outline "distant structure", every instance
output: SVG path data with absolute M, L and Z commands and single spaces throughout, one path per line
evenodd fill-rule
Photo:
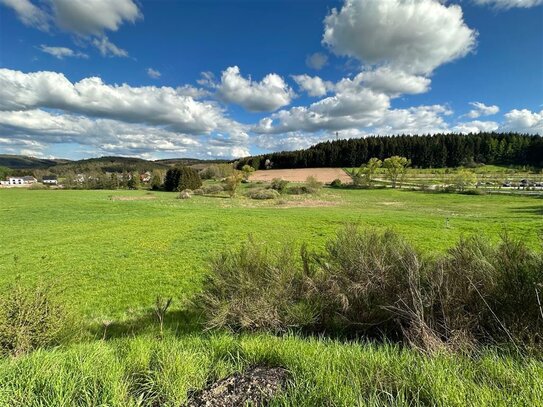
M 50 185 L 57 185 L 58 183 L 58 181 L 57 176 L 53 175 L 49 176 L 43 176 L 42 181 L 43 184 Z
M 9 177 L 8 180 L 8 185 L 29 185 L 33 184 L 37 182 L 36 178 L 32 176 L 24 176 L 22 177 Z

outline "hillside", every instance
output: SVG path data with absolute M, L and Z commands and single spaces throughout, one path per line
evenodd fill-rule
M 56 165 L 69 163 L 71 160 L 61 159 L 47 159 L 39 158 L 17 155 L 12 155 L 0 154 L 0 167 L 7 167 L 13 169 L 35 169 L 48 168 Z

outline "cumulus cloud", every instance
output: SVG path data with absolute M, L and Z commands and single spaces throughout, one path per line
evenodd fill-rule
M 405 109 L 394 109 L 386 111 L 380 119 L 376 122 L 376 126 L 372 129 L 372 133 L 384 135 L 403 134 L 433 134 L 448 131 L 448 125 L 443 116 L 451 115 L 452 111 L 447 107 L 442 105 L 432 105 L 428 106 L 418 106 Z
M 543 4 L 543 0 L 473 0 L 474 3 L 478 5 L 487 6 L 487 5 L 498 9 L 523 8 L 529 8 L 537 6 Z
M 88 55 L 82 52 L 76 51 L 66 47 L 57 47 L 47 46 L 42 44 L 39 49 L 43 52 L 51 55 L 58 59 L 63 59 L 67 57 L 84 58 L 88 58 Z
M 266 75 L 260 82 L 254 81 L 249 77 L 248 79 L 241 76 L 239 66 L 228 67 L 223 73 L 222 71 L 221 81 L 217 86 L 218 96 L 224 101 L 237 104 L 242 106 L 249 111 L 258 112 L 268 112 L 273 111 L 290 103 L 295 94 L 281 76 L 273 73 Z
M 453 127 L 452 131 L 459 133 L 466 134 L 472 133 L 487 132 L 491 132 L 495 131 L 499 129 L 499 123 L 492 121 L 480 121 L 477 120 L 473 121 L 460 123 Z
M 513 131 L 523 133 L 536 134 L 543 135 L 543 109 L 539 112 L 533 112 L 527 109 L 517 110 L 519 109 L 514 109 L 504 115 L 505 120 L 502 129 L 508 131 Z
M 170 87 L 156 87 L 152 86 L 132 87 L 126 84 L 118 85 L 105 84 L 99 77 L 86 78 L 72 84 L 63 74 L 52 72 L 41 72 L 27 73 L 6 69 L 0 69 L 0 110 L 28 110 L 40 108 L 59 109 L 69 112 L 114 119 L 129 122 L 172 126 L 178 131 L 193 133 L 208 133 L 224 126 L 229 127 L 234 122 L 225 118 L 221 109 L 213 103 L 196 101 L 192 97 L 179 94 L 176 90 Z
M 132 0 L 50 0 L 55 20 L 58 26 L 63 29 L 70 32 L 85 36 L 91 35 L 98 36 L 102 35 L 106 31 L 116 31 L 125 21 L 133 23 L 142 16 L 137 4 Z
M 391 97 L 396 97 L 402 94 L 416 94 L 423 93 L 429 90 L 431 80 L 422 76 L 416 76 L 404 72 L 391 69 L 387 67 L 381 67 L 374 70 L 361 72 L 352 79 L 346 78 L 340 81 L 336 86 L 337 89 L 356 88 L 366 87 L 378 93 L 383 93 Z
M 346 0 L 341 10 L 334 9 L 325 19 L 325 28 L 323 41 L 334 53 L 357 58 L 365 64 L 385 64 L 394 69 L 416 74 L 429 74 L 438 66 L 464 56 L 474 49 L 476 41 L 476 32 L 470 29 L 463 21 L 462 9 L 456 4 L 448 4 L 435 0 Z
M 470 102 L 470 105 L 474 107 L 471 111 L 466 114 L 467 117 L 474 118 L 478 118 L 482 116 L 486 116 L 493 115 L 499 112 L 499 107 L 495 105 L 488 106 L 483 103 L 479 102 Z
M 0 3 L 14 10 L 17 16 L 22 23 L 28 26 L 31 26 L 46 31 L 49 29 L 49 23 L 50 17 L 46 12 L 35 5 L 29 0 L 0 0 Z
M 312 77 L 306 74 L 301 75 L 293 75 L 292 78 L 299 86 L 301 90 L 307 92 L 311 96 L 317 97 L 326 95 L 334 86 L 332 82 L 323 80 L 317 76 Z
M 148 68 L 147 71 L 148 76 L 153 79 L 157 79 L 161 77 L 161 73 L 159 71 L 152 68 Z
M 305 61 L 307 66 L 312 69 L 319 70 L 323 68 L 326 65 L 328 61 L 328 56 L 320 52 L 316 52 L 307 56 Z

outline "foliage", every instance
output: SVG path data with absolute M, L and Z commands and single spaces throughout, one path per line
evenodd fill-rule
M 286 193 L 288 194 L 295 195 L 314 194 L 316 191 L 310 188 L 306 185 L 292 185 L 286 189 Z
M 43 286 L 33 287 L 26 287 L 16 283 L 4 290 L 0 296 L 0 354 L 19 355 L 37 348 L 59 344 L 67 337 L 67 331 L 66 312 L 62 306 L 55 301 L 49 289 Z
M 271 182 L 271 188 L 279 192 L 279 193 L 283 193 L 285 190 L 289 182 L 280 178 L 273 178 Z
M 279 198 L 280 194 L 277 190 L 271 189 L 258 189 L 256 190 L 248 191 L 247 196 L 252 199 L 263 200 Z
M 202 179 L 222 179 L 231 176 L 234 172 L 234 168 L 232 164 L 214 164 L 207 167 L 200 171 L 200 175 Z
M 258 158 L 262 161 L 272 160 L 274 168 L 293 168 L 336 167 L 349 168 L 358 167 L 374 157 L 381 160 L 394 155 L 403 156 L 412 161 L 413 166 L 424 168 L 458 167 L 469 161 L 487 164 L 507 164 L 543 167 L 543 138 L 515 133 L 483 133 L 463 135 L 453 134 L 418 135 L 379 136 L 323 142 L 304 150 L 281 152 L 246 158 L 238 160 L 238 168 Z
M 236 194 L 236 193 L 240 186 L 243 179 L 243 175 L 244 174 L 239 171 L 235 171 L 231 176 L 227 177 L 224 181 L 224 190 L 227 191 L 232 199 Z
M 452 178 L 452 183 L 456 189 L 456 190 L 461 192 L 466 190 L 470 186 L 474 185 L 477 181 L 476 175 L 472 172 L 468 170 L 459 170 Z
M 407 169 L 412 162 L 405 157 L 394 156 L 387 158 L 383 161 L 383 165 L 392 184 L 392 187 L 395 189 L 399 181 L 400 187 L 403 181 L 403 177 L 405 176 Z
M 323 184 L 323 183 L 318 181 L 315 177 L 311 176 L 308 176 L 306 179 L 305 183 L 308 188 L 316 192 L 317 191 L 322 188 Z
M 330 184 L 331 187 L 334 188 L 338 188 L 342 186 L 343 185 L 341 180 L 339 179 L 334 179 Z
M 200 188 L 202 184 L 201 180 L 197 171 L 190 167 L 184 166 L 182 167 L 169 169 L 166 173 L 164 184 L 164 189 L 167 191 L 181 191 L 186 189 L 190 189 L 192 190 Z
M 293 327 L 333 334 L 349 332 L 383 336 L 392 340 L 401 338 L 415 346 L 428 350 L 436 350 L 444 347 L 461 348 L 476 342 L 511 342 L 517 346 L 517 339 L 524 338 L 534 343 L 543 332 L 543 317 L 537 296 L 543 276 L 543 255 L 528 249 L 523 243 L 504 238 L 498 246 L 492 246 L 479 239 L 461 240 L 446 256 L 435 259 L 427 259 L 393 231 L 361 230 L 349 224 L 326 244 L 326 252 L 309 254 L 303 247 L 300 261 L 296 262 L 290 251 L 269 252 L 250 239 L 239 252 L 226 252 L 214 262 L 212 273 L 204 285 L 202 303 L 209 327 L 226 327 L 232 329 L 269 329 L 273 331 L 283 331 Z
M 159 170 L 153 170 L 151 177 L 150 184 L 150 188 L 153 190 L 158 190 L 161 188 L 163 181 L 163 175 L 161 171 Z
M 188 199 L 192 198 L 192 190 L 188 189 L 182 190 L 184 191 L 179 192 L 178 199 Z
M 252 172 L 256 171 L 255 170 L 252 166 L 248 165 L 244 165 L 242 168 L 243 175 L 245 180 L 248 180 Z

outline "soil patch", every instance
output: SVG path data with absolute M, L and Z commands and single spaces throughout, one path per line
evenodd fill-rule
M 233 407 L 250 405 L 255 406 L 266 406 L 271 398 L 279 393 L 285 387 L 288 373 L 284 368 L 257 366 L 249 369 L 242 373 L 237 373 L 215 382 L 211 384 L 203 390 L 193 393 L 185 407 Z
M 250 181 L 264 181 L 268 182 L 275 178 L 279 178 L 291 182 L 305 182 L 308 176 L 313 176 L 320 182 L 329 183 L 336 179 L 340 179 L 344 183 L 348 183 L 352 181 L 342 168 L 303 168 L 301 169 L 294 169 L 260 170 L 253 173 L 250 177 Z
M 156 199 L 156 196 L 150 195 L 146 195 L 144 196 L 111 196 L 110 199 L 114 201 L 141 201 L 152 200 Z

